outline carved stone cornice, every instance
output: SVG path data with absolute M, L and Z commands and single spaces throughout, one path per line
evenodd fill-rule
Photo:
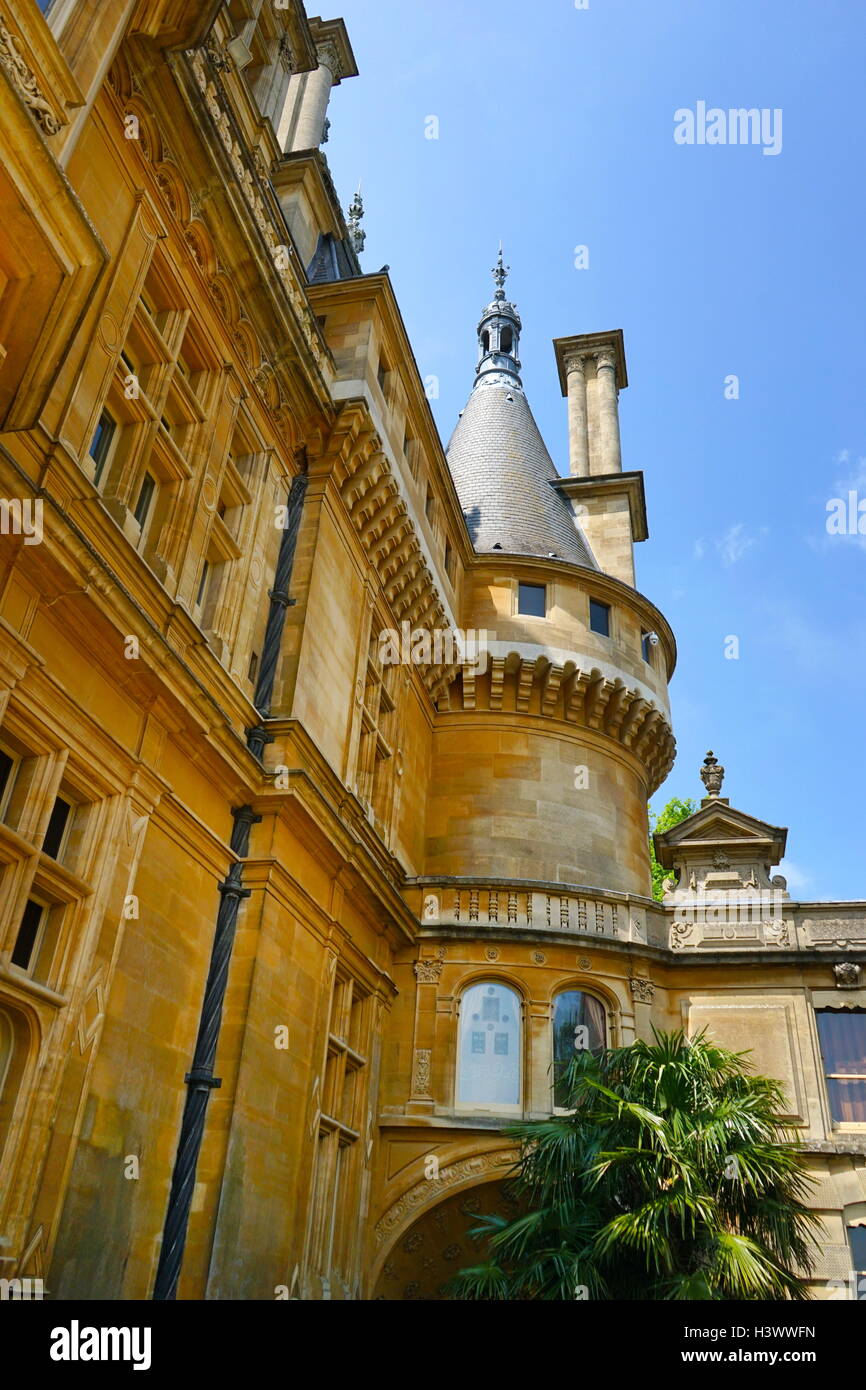
M 578 354 L 596 359 L 597 366 L 614 366 L 617 388 L 624 389 L 628 384 L 623 336 L 621 329 L 603 332 L 577 335 L 555 339 L 553 345 L 556 358 L 562 395 L 567 396 L 567 384 L 568 364 Z
M 406 621 L 428 632 L 446 635 L 453 630 L 405 504 L 378 435 L 369 425 L 365 406 L 351 401 L 345 404 L 333 431 L 327 452 L 332 458 L 333 475 L 350 520 L 373 570 L 379 577 L 383 593 L 398 622 Z M 417 667 L 424 685 L 434 703 L 458 670 L 457 662 L 435 661 Z
M 327 67 L 332 74 L 334 85 L 349 77 L 357 76 L 358 70 L 345 24 L 342 19 L 326 20 L 317 17 L 309 21 L 309 32 L 315 47 L 319 65 Z
M 623 680 L 605 678 L 597 668 L 582 669 L 575 661 L 560 664 L 510 651 L 503 656 L 504 644 L 493 644 L 486 671 L 472 673 L 465 668 L 455 670 L 453 683 L 441 693 L 437 706 L 441 713 L 492 710 L 525 714 L 582 726 L 613 738 L 645 764 L 652 791 L 661 784 L 673 764 L 676 745 L 667 715 L 649 700 L 645 691 L 627 687 Z

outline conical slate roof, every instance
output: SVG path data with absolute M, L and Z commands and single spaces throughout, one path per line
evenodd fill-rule
M 518 349 L 522 324 L 515 305 L 505 298 L 503 286 L 508 270 L 503 264 L 501 247 L 493 276 L 497 287 L 493 300 L 484 308 L 478 327 L 479 356 L 474 387 L 445 453 L 476 552 L 501 551 L 546 557 L 551 555 L 588 568 L 599 569 L 587 542 L 576 523 L 567 500 L 551 485 L 560 478 L 541 436 L 522 387 Z
M 447 447 L 447 458 L 476 552 L 495 550 L 547 557 L 550 553 L 584 567 L 599 568 L 584 537 L 577 528 L 566 500 L 550 484 L 559 478 L 522 389 L 515 383 L 501 384 L 486 381 L 472 392 Z

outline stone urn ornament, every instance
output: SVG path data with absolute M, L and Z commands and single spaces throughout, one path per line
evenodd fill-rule
M 724 767 L 719 764 L 711 749 L 705 757 L 703 764 L 700 770 L 700 776 L 709 797 L 719 797 L 725 773 Z

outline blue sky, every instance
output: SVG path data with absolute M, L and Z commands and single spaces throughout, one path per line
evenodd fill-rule
M 724 792 L 742 810 L 789 828 L 787 867 L 792 897 L 866 899 L 864 706 L 866 702 L 866 536 L 827 535 L 827 501 L 855 489 L 866 500 L 866 392 L 864 388 L 864 50 L 866 12 L 839 0 L 717 0 L 594 0 L 582 11 L 571 0 L 411 3 L 401 0 L 341 0 L 361 75 L 340 85 L 332 98 L 328 158 L 345 204 L 360 179 L 366 207 L 364 269 L 388 265 L 422 373 L 440 377 L 435 414 L 445 442 L 472 384 L 477 316 L 487 297 L 499 237 L 512 270 L 508 288 L 521 310 L 523 381 L 556 466 L 567 472 L 566 421 L 550 340 L 559 335 L 623 328 L 631 386 L 620 396 L 624 467 L 645 471 L 651 539 L 637 548 L 638 586 L 665 612 L 678 638 L 679 660 L 671 691 L 678 761 L 654 803 L 703 793 L 697 769 L 710 746 L 728 769 Z M 782 148 L 775 156 L 753 145 L 677 145 L 674 112 L 706 106 L 781 109 Z M 589 269 L 575 269 L 574 247 L 589 247 Z M 739 377 L 739 400 L 725 399 L 725 378 Z M 739 638 L 739 659 L 725 659 L 725 638 Z M 439 139 L 425 139 L 427 117 L 438 117 Z

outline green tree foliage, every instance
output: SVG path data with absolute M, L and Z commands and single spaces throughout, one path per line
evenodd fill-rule
M 652 873 L 653 897 L 660 902 L 663 896 L 662 883 L 665 878 L 671 871 L 663 869 L 657 860 L 653 843 L 653 834 L 664 832 L 694 813 L 697 808 L 693 799 L 682 800 L 675 797 L 669 800 L 657 816 L 649 808 L 649 842 Z
M 810 1270 L 811 1234 L 819 1229 L 818 1219 L 805 1205 L 810 1183 L 804 1157 L 778 1118 L 785 1104 L 779 1083 L 753 1073 L 745 1055 L 728 1051 L 701 1034 L 693 1039 L 654 1031 L 653 1041 L 598 1052 L 579 1051 L 565 1069 L 572 1113 L 512 1127 L 505 1132 L 519 1140 L 521 1153 L 510 1184 L 520 1214 L 515 1217 L 484 1216 L 470 1234 L 485 1246 L 486 1262 L 461 1271 L 451 1283 L 450 1296 L 463 1299 L 550 1300 L 778 1300 L 809 1296 L 798 1275 Z

